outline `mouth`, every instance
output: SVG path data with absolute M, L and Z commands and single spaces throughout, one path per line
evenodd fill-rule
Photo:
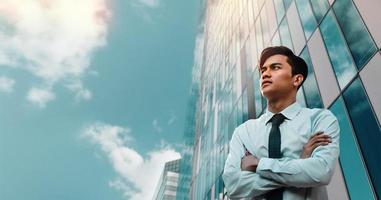
M 261 85 L 263 87 L 266 85 L 273 83 L 270 81 L 263 81 Z

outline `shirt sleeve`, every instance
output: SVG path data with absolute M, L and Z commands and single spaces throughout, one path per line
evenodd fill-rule
M 256 173 L 263 177 L 279 182 L 292 187 L 313 187 L 323 185 L 327 185 L 330 181 L 334 171 L 336 162 L 339 154 L 339 134 L 340 130 L 337 119 L 330 111 L 326 110 L 323 114 L 318 117 L 312 130 L 319 131 L 324 131 L 324 133 L 332 137 L 332 143 L 325 146 L 318 146 L 313 152 L 310 158 L 304 159 L 299 159 L 283 158 L 279 159 L 261 158 L 258 165 Z
M 262 177 L 255 173 L 248 171 L 241 171 L 241 159 L 244 155 L 244 149 L 242 141 L 238 133 L 239 128 L 236 128 L 233 134 L 232 138 L 230 142 L 230 147 L 226 162 L 225 161 L 224 171 L 222 176 L 229 198 L 234 199 L 246 198 L 250 198 L 262 195 L 271 190 L 279 188 L 283 186 L 283 185 L 272 180 Z

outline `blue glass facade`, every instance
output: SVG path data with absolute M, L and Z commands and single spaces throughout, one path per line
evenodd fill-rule
M 248 119 L 260 116 L 266 108 L 266 102 L 259 91 L 258 56 L 265 46 L 284 44 L 306 60 L 309 68 L 308 77 L 298 94 L 298 100 L 301 104 L 311 108 L 328 108 L 338 117 L 341 128 L 341 141 L 339 167 L 336 173 L 341 175 L 334 177 L 328 193 L 332 198 L 340 192 L 339 199 L 376 199 L 381 197 L 381 151 L 379 143 L 381 139 L 380 117 L 381 111 L 378 106 L 381 96 L 374 85 L 380 83 L 376 77 L 381 75 L 381 56 L 378 33 L 368 27 L 368 14 L 358 8 L 362 1 L 342 0 L 329 1 L 325 0 L 240 0 L 235 1 L 221 0 L 205 1 L 205 27 L 203 35 L 204 39 L 201 63 L 199 92 L 196 109 L 194 147 L 192 166 L 191 187 L 188 198 L 193 199 L 227 199 L 221 175 L 228 151 L 229 142 L 235 127 Z

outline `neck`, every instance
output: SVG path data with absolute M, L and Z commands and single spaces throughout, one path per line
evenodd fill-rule
M 268 106 L 268 110 L 273 113 L 278 113 L 285 109 L 286 108 L 290 105 L 296 102 L 296 95 L 291 96 L 291 94 L 288 98 L 270 99 L 269 98 L 267 102 Z

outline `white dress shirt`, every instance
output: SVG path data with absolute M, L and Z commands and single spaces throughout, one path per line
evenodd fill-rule
M 313 109 L 303 108 L 296 102 L 280 112 L 287 118 L 280 126 L 281 138 L 281 148 L 282 158 L 278 159 L 272 158 L 268 158 L 268 140 L 271 127 L 271 122 L 267 123 L 274 114 L 267 110 L 264 114 L 257 119 L 249 120 L 237 127 L 234 132 L 231 139 L 229 153 L 224 167 L 223 178 L 228 195 L 232 199 L 264 199 L 264 194 L 269 191 L 277 188 L 284 187 L 283 200 L 328 199 L 325 185 L 328 184 L 332 176 L 339 153 L 339 133 L 340 131 L 337 119 L 329 110 L 323 109 Z M 321 130 L 332 138 L 332 143 L 325 146 L 320 146 L 315 149 L 310 157 L 305 159 L 299 159 L 304 146 L 308 141 L 312 135 Z M 244 145 L 250 153 L 259 159 L 259 161 L 256 172 L 242 171 L 240 166 L 241 162 L 241 158 L 245 155 L 245 150 Z

